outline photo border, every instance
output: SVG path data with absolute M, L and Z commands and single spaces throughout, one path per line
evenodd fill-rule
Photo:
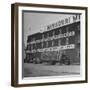
M 12 4 L 11 7 L 11 85 L 15 87 L 30 86 L 35 86 L 48 85 L 52 85 L 65 84 L 80 83 L 87 83 L 88 81 L 88 63 L 87 59 L 88 53 L 87 54 L 88 50 L 87 52 L 88 47 L 87 44 L 88 46 L 88 42 L 87 38 L 88 40 L 87 36 L 88 38 L 87 34 L 88 36 L 87 32 L 88 22 L 87 24 L 88 20 L 87 22 L 88 18 L 88 9 L 87 7 L 75 6 L 69 6 L 55 5 L 51 5 L 39 4 L 35 4 L 29 3 L 31 4 L 27 3 L 14 3 L 16 4 Z M 18 53 L 19 48 L 18 45 L 18 39 L 19 37 L 18 34 L 19 36 L 18 31 L 18 18 L 19 20 L 18 13 L 18 7 L 20 6 L 31 7 L 35 7 L 50 8 L 55 8 L 68 9 L 72 9 L 85 10 L 85 32 L 86 30 L 85 37 L 85 80 L 72 81 L 54 82 L 40 83 L 28 84 L 30 83 L 26 84 L 19 84 L 18 81 L 19 80 L 18 73 L 18 67 L 19 69 L 18 62 L 18 56 L 19 58 Z

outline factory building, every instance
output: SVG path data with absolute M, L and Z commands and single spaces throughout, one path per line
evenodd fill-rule
M 50 64 L 55 64 L 57 63 L 70 65 L 71 64 L 80 64 L 80 15 L 73 15 L 69 17 L 64 19 L 51 24 L 46 26 L 47 28 L 48 29 L 42 32 L 38 32 L 28 36 L 27 39 L 27 40 L 26 57 L 25 62 L 37 63 L 41 63 L 46 62 Z

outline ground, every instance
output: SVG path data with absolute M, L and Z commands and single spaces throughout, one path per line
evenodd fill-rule
M 39 64 L 25 63 L 24 64 L 24 77 L 33 77 L 46 76 L 59 76 L 63 75 L 61 76 L 66 75 L 77 75 L 78 74 L 79 76 L 80 72 L 80 65 L 54 65 L 40 64 Z

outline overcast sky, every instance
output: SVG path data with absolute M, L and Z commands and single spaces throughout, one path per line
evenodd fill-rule
M 31 34 L 35 34 L 34 33 L 40 32 L 41 28 L 43 30 L 41 31 L 46 30 L 46 26 L 50 24 L 54 23 L 65 18 L 72 16 L 73 15 L 67 14 L 58 14 L 44 13 L 43 13 L 29 12 L 24 12 L 24 42 L 26 47 L 27 40 L 27 36 Z

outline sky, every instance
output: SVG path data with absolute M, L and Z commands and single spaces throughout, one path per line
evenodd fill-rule
M 24 43 L 26 47 L 27 43 L 27 36 L 41 31 L 41 30 L 44 31 L 46 30 L 46 26 L 53 23 L 58 22 L 58 21 L 71 16 L 73 15 L 69 14 L 59 14 L 61 13 L 57 14 L 58 13 L 54 14 L 56 13 L 50 14 L 52 13 L 47 13 L 33 12 L 24 12 L 23 16 L 24 22 L 24 27 L 23 25 L 24 29 Z

